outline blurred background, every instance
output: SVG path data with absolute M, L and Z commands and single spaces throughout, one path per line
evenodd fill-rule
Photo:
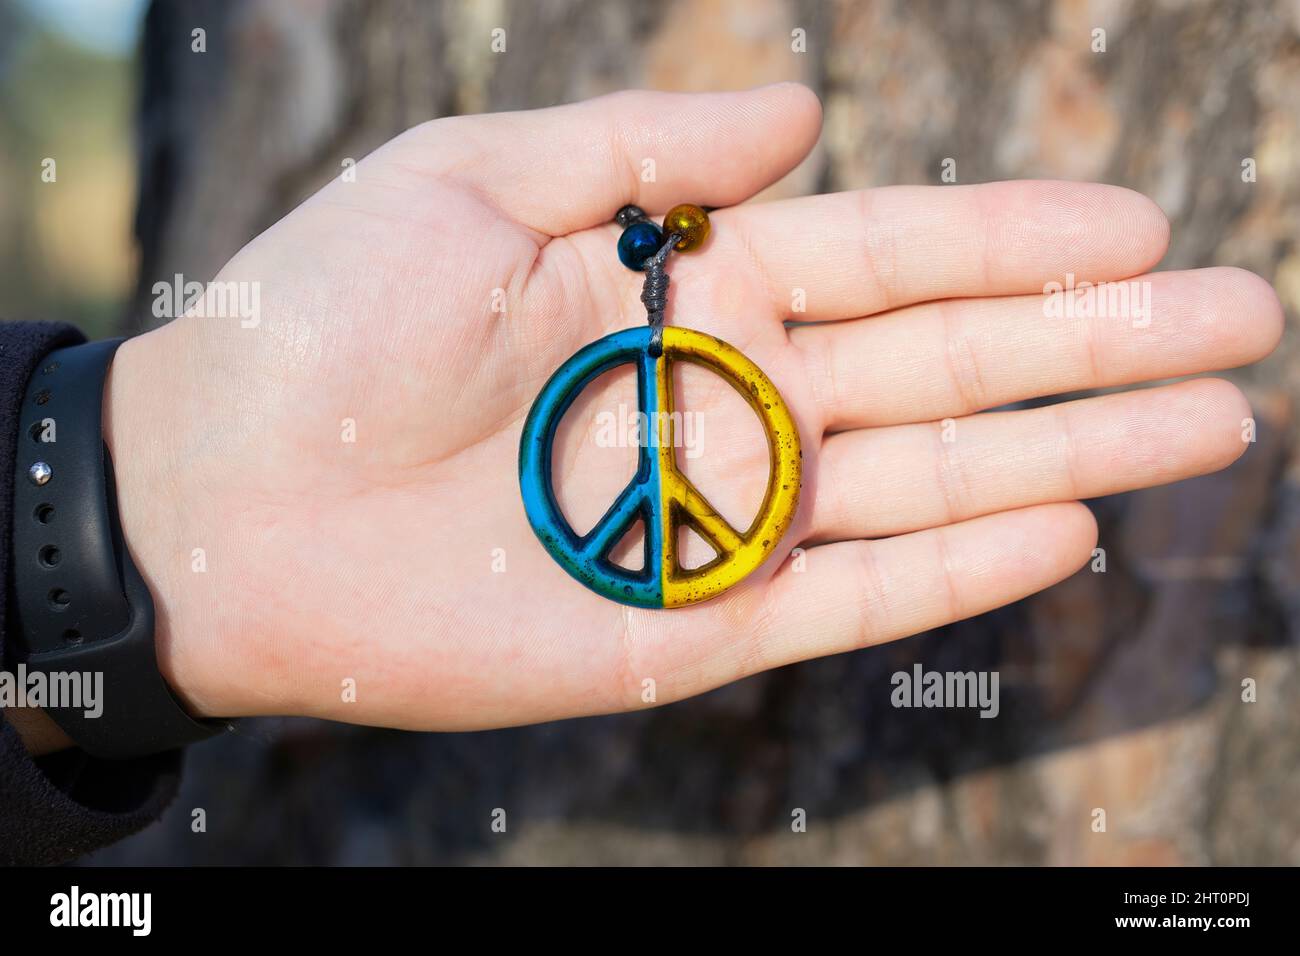
M 786 668 L 662 710 L 486 733 L 425 736 L 296 720 L 247 721 L 234 736 L 192 750 L 180 799 L 159 825 L 92 858 L 91 863 L 667 863 L 1300 864 L 1300 503 L 1293 408 L 1300 395 L 1300 356 L 1290 335 L 1269 361 L 1232 375 L 1249 392 L 1259 423 L 1258 442 L 1227 472 L 1173 486 L 1095 501 L 1106 571 L 1088 570 L 1016 606 L 903 642 Z M 961 183 L 1020 177 L 1091 178 L 1149 193 L 1173 220 L 1173 243 L 1161 269 L 1235 264 L 1273 281 L 1293 324 L 1300 308 L 1300 2 L 1033 0 L 931 2 L 823 0 L 374 0 L 0 0 L 0 316 L 74 320 L 96 336 L 148 327 L 153 282 L 210 279 L 234 251 L 356 158 L 411 124 L 442 115 L 551 105 L 628 87 L 692 90 L 741 88 L 781 79 L 802 80 L 822 96 L 827 123 L 817 152 L 763 198 L 900 183 L 936 184 L 949 157 Z M 894 710 L 890 675 L 920 662 L 927 670 L 998 670 L 1002 715 L 983 721 L 975 710 Z M 491 833 L 491 813 L 506 808 L 509 833 Z M 195 807 L 206 809 L 207 832 L 190 831 Z M 791 832 L 794 810 L 807 812 L 807 833 Z M 505 29 L 506 52 L 492 52 L 493 29 Z M 41 179 L 52 157 L 57 181 Z

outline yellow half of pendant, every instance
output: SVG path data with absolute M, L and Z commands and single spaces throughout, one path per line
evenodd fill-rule
M 741 581 L 762 564 L 792 524 L 798 505 L 801 483 L 802 457 L 798 432 L 787 405 L 768 377 L 740 351 L 713 336 L 688 328 L 670 327 L 663 328 L 663 356 L 654 365 L 660 404 L 658 420 L 658 459 L 660 511 L 664 525 L 662 552 L 663 607 L 678 607 L 710 599 Z M 770 463 L 769 479 L 763 502 L 750 527 L 742 532 L 731 527 L 678 469 L 674 454 L 677 422 L 673 412 L 673 362 L 686 361 L 703 366 L 729 381 L 757 414 L 769 445 Z M 684 523 L 703 538 L 718 552 L 708 564 L 688 571 L 681 568 L 678 552 L 678 530 Z

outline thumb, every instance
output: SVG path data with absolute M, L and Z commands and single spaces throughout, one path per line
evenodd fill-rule
M 781 83 L 741 92 L 695 94 L 629 91 L 549 109 L 445 118 L 415 127 L 387 147 L 402 152 L 402 160 L 471 187 L 515 221 L 545 235 L 560 236 L 609 221 L 616 210 L 629 202 L 660 211 L 682 201 L 717 207 L 739 203 L 784 176 L 806 156 L 816 142 L 821 122 L 821 106 L 813 91 L 797 83 Z

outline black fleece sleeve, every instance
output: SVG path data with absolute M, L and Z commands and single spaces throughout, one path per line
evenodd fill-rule
M 156 820 L 174 796 L 178 785 L 181 754 L 179 750 L 135 760 L 110 761 L 93 758 L 76 748 L 33 759 L 0 708 L 0 865 L 38 865 L 62 863 L 126 837 Z M 13 516 L 13 488 L 21 402 L 29 376 L 40 359 L 51 350 L 85 340 L 72 326 L 53 323 L 0 322 L 0 573 L 5 585 L 0 605 L 0 668 L 13 672 L 10 605 L 13 586 L 11 564 Z

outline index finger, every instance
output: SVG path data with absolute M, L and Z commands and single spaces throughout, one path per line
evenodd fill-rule
M 1070 272 L 1082 283 L 1124 279 L 1147 271 L 1161 259 L 1168 246 L 1169 222 L 1157 204 L 1138 192 L 1109 185 L 1053 181 L 1009 181 L 967 186 L 894 186 L 752 205 L 715 213 L 714 250 L 729 248 L 740 264 L 755 259 L 777 314 L 804 321 L 836 320 L 874 314 L 907 304 L 945 298 L 1042 293 L 1047 282 L 1064 282 Z

